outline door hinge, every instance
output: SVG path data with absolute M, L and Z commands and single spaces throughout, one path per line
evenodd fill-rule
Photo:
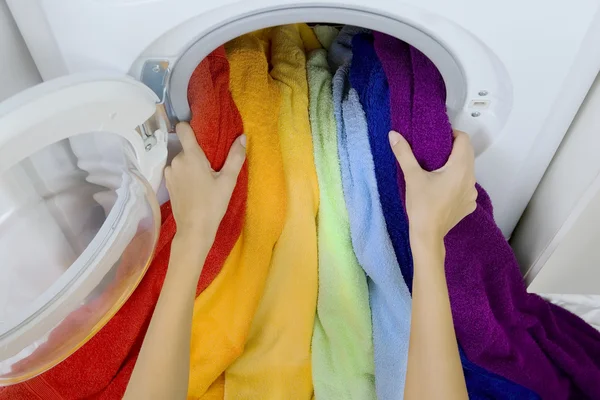
M 142 137 L 146 151 L 150 151 L 160 140 L 166 141 L 168 133 L 174 133 L 177 120 L 172 109 L 168 93 L 168 83 L 170 74 L 169 61 L 163 60 L 147 60 L 144 64 L 141 75 L 141 82 L 150 88 L 157 96 L 159 100 L 157 104 L 156 113 L 141 125 L 137 128 Z M 159 138 L 157 134 L 164 136 Z

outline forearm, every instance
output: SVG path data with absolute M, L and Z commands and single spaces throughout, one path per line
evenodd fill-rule
M 445 251 L 443 240 L 440 236 L 411 231 L 410 239 L 414 263 L 413 297 L 410 340 L 405 395 L 406 399 L 467 399 L 468 397 L 453 324 L 444 267 Z
M 172 243 L 170 261 L 163 287 L 124 398 L 129 399 L 186 399 L 188 383 L 191 327 L 193 308 L 197 284 L 211 242 L 187 235 L 177 234 Z

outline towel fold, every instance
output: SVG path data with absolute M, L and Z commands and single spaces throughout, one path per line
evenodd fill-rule
M 405 210 L 400 198 L 397 180 L 397 162 L 389 144 L 388 134 L 391 128 L 389 89 L 385 73 L 375 51 L 371 34 L 360 33 L 354 37 L 352 43 L 353 50 L 355 55 L 350 72 L 350 79 L 352 86 L 357 90 L 368 121 L 370 148 L 374 159 L 375 173 L 381 205 L 387 228 L 404 280 L 409 290 L 412 290 L 412 262 Z
M 340 30 L 334 26 L 328 25 L 317 25 L 313 27 L 313 30 L 322 47 L 328 51 L 332 44 L 336 39 L 339 34 Z
M 345 64 L 350 62 L 352 58 L 352 40 L 354 36 L 360 33 L 368 33 L 369 31 L 363 28 L 347 25 L 340 30 L 338 35 L 331 44 L 328 53 L 328 62 L 332 71 L 336 71 L 340 67 Z
M 83 346 L 64 361 L 45 373 L 26 382 L 6 388 L 0 395 L 3 399 L 31 399 L 42 393 L 42 398 L 76 399 L 92 397 L 107 399 L 120 399 L 124 394 L 164 280 L 170 256 L 170 247 L 176 228 L 169 201 L 161 207 L 161 230 L 154 258 L 144 277 L 129 299 L 105 326 Z M 189 97 L 192 113 L 191 123 L 198 141 L 202 146 L 212 166 L 219 169 L 225 161 L 230 145 L 242 131 L 239 113 L 228 92 L 229 84 L 228 67 L 223 48 L 219 47 L 199 64 L 190 82 Z M 241 173 L 226 215 L 205 264 L 198 286 L 198 293 L 208 286 L 218 273 L 233 243 L 237 239 L 244 216 L 247 179 L 244 167 Z M 61 337 L 57 334 L 57 340 L 62 341 Z
M 367 279 L 354 253 L 350 233 L 349 219 L 344 198 L 337 147 L 336 121 L 334 116 L 332 92 L 332 76 L 327 63 L 327 51 L 315 50 L 309 56 L 307 67 L 310 98 L 309 111 L 313 138 L 314 154 L 320 191 L 320 203 L 317 226 L 319 265 L 319 286 L 317 308 L 312 344 L 313 377 L 316 399 L 332 399 L 336 398 L 364 400 L 375 398 L 371 313 L 369 303 Z
M 394 399 L 403 397 L 407 361 L 410 326 L 411 304 L 410 294 L 403 279 L 386 227 L 378 192 L 373 157 L 370 150 L 367 121 L 356 90 L 350 87 L 348 79 L 349 65 L 345 64 L 337 70 L 333 82 L 334 110 L 337 124 L 338 146 L 341 168 L 344 196 L 348 210 L 353 247 L 360 264 L 367 274 L 372 315 L 376 394 L 378 399 Z
M 271 259 L 272 249 L 282 230 L 286 207 L 285 184 L 278 134 L 278 118 L 280 103 L 279 89 L 268 74 L 269 68 L 266 55 L 270 52 L 265 30 L 239 37 L 230 42 L 226 46 L 230 67 L 230 91 L 241 115 L 248 140 L 247 154 L 248 174 L 248 189 L 246 215 L 242 232 L 219 275 L 195 301 L 192 328 L 189 397 L 195 399 L 202 397 L 210 386 L 243 351 L 252 321 L 263 293 Z
M 281 94 L 278 130 L 287 199 L 287 211 L 282 232 L 273 250 L 270 269 L 265 289 L 252 323 L 243 353 L 226 371 L 225 399 L 310 399 L 313 393 L 310 348 L 317 298 L 317 243 L 315 222 L 319 201 L 319 194 L 312 152 L 312 144 L 308 113 L 308 95 L 305 52 L 320 47 L 320 43 L 306 24 L 280 26 L 270 29 L 271 50 L 270 73 Z
M 479 194 L 477 210 L 457 225 L 446 237 L 446 273 L 455 327 L 458 340 L 470 361 L 488 370 L 535 391 L 544 399 L 600 398 L 600 334 L 573 314 L 548 303 L 536 295 L 527 293 L 513 253 L 494 221 L 491 202 L 484 190 L 478 187 Z M 416 49 L 410 49 L 410 66 L 414 78 L 410 124 L 408 129 L 406 105 L 408 101 L 405 86 L 407 64 L 399 61 L 396 55 L 400 45 L 394 39 L 378 34 L 376 43 L 379 55 L 390 83 L 392 127 L 405 134 L 422 166 L 429 170 L 441 167 L 449 156 L 452 146 L 452 134 L 445 107 L 445 90 L 442 79 L 434 65 Z
M 220 46 L 207 57 L 196 69 L 190 79 L 188 93 L 188 100 L 191 108 L 192 118 L 190 122 L 199 143 L 214 170 L 219 171 L 223 166 L 231 146 L 238 136 L 243 133 L 243 126 L 241 117 L 231 95 L 229 87 L 230 70 L 224 47 Z M 227 257 L 241 234 L 246 206 L 248 183 L 248 171 L 246 163 L 241 170 L 228 207 L 219 227 L 213 244 L 208 254 L 203 267 L 197 289 L 197 295 L 201 293 L 215 278 L 220 271 Z

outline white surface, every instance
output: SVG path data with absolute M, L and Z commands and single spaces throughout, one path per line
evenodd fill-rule
M 600 331 L 600 296 L 588 295 L 543 294 L 542 294 L 542 297 L 559 306 L 569 311 L 578 316 L 595 328 Z
M 162 177 L 162 171 L 166 157 L 166 138 L 161 139 L 151 151 L 146 151 L 140 134 L 134 130 L 155 113 L 157 98 L 151 90 L 133 79 L 118 75 L 112 76 L 104 74 L 76 74 L 49 81 L 24 91 L 0 104 L 0 173 L 32 154 L 55 142 L 81 133 L 94 132 L 110 132 L 122 136 L 130 142 L 136 154 L 140 170 L 156 191 Z
M 7 6 L 6 0 L 0 0 L 0 102 L 24 89 L 39 83 L 42 81 L 41 77 L 36 67 Z
M 506 236 L 510 234 L 531 196 L 600 66 L 600 54 L 596 48 L 600 38 L 599 0 L 579 0 L 575 2 L 549 2 L 544 0 L 489 2 L 463 0 L 450 2 L 443 0 L 371 0 L 367 6 L 363 0 L 332 0 L 315 3 L 309 0 L 272 0 L 203 2 L 190 0 L 120 1 L 110 0 L 10 0 L 10 5 L 41 73 L 46 78 L 68 73 L 99 68 L 127 72 L 145 49 L 167 32 L 187 21 L 197 18 L 194 27 L 183 40 L 188 43 L 203 32 L 249 11 L 305 4 L 322 4 L 367 9 L 402 20 L 402 12 L 409 5 L 437 14 L 465 28 L 487 45 L 499 58 L 507 69 L 513 87 L 514 99 L 511 113 L 501 135 L 477 161 L 477 178 L 490 194 L 495 206 L 495 217 Z M 160 49 L 155 51 L 150 48 L 147 53 L 163 58 L 178 58 L 178 50 Z M 436 23 L 427 24 L 427 18 L 423 18 L 423 24 L 435 32 Z
M 600 269 L 590 264 L 600 248 L 600 234 L 596 234 L 594 224 L 600 227 L 600 214 L 596 213 L 600 169 L 600 75 L 594 83 L 559 149 L 533 197 L 511 241 L 527 283 L 531 284 L 529 290 L 540 293 L 548 292 L 569 293 L 600 293 Z M 588 281 L 594 277 L 596 281 Z
M 554 250 L 528 287 L 529 292 L 542 293 L 587 294 L 600 295 L 600 179 L 593 184 L 595 194 L 565 232 L 559 232 L 561 239 L 554 239 L 557 241 Z

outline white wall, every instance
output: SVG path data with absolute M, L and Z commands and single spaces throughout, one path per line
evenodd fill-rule
M 6 3 L 6 0 L 0 0 L 0 101 L 5 99 L 24 89 L 41 82 L 41 77 L 33 61 L 24 41 L 19 32 Z
M 594 83 L 535 193 L 514 233 L 511 241 L 530 291 L 538 293 L 559 293 L 600 294 L 600 74 Z

